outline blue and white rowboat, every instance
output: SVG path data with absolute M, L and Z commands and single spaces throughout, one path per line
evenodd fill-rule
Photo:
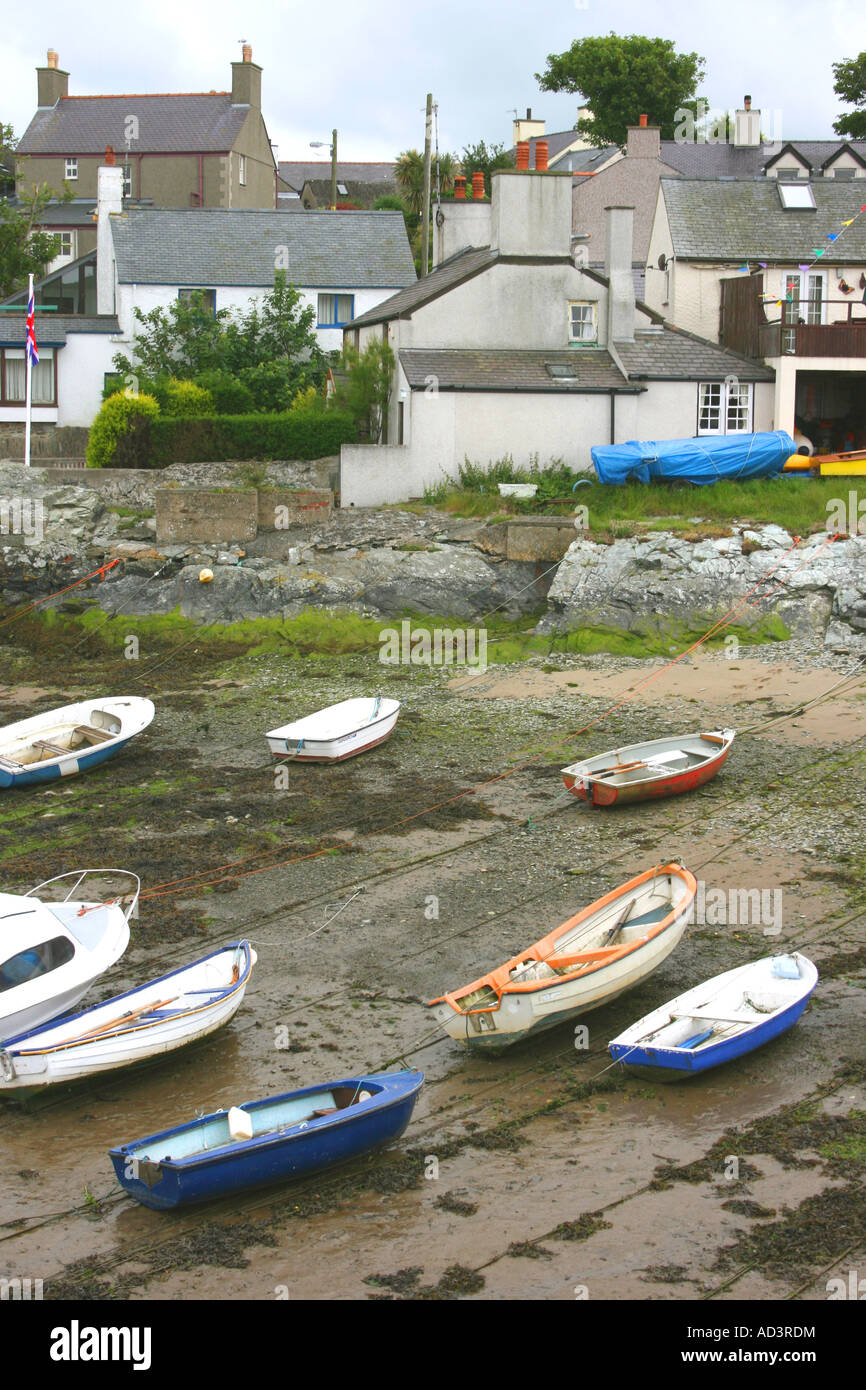
M 802 1014 L 817 983 L 819 974 L 813 963 L 798 953 L 765 958 L 736 968 L 707 981 L 649 1013 L 609 1043 L 611 1056 L 627 1069 L 660 1081 L 683 1080 L 748 1054 L 791 1028 Z
M 88 700 L 33 716 L 0 729 L 0 788 L 22 786 L 50 781 L 90 769 L 116 754 L 137 734 L 147 727 L 154 717 L 154 705 L 149 699 L 138 697 L 105 698 Z
M 130 1196 L 148 1207 L 166 1209 L 218 1198 L 246 1189 L 302 1177 L 350 1159 L 399 1137 L 408 1126 L 424 1077 L 420 1071 L 356 1076 L 307 1088 L 217 1112 L 109 1151 L 118 1181 Z
M 152 1060 L 202 1038 L 229 1022 L 241 1005 L 257 955 L 246 941 L 240 941 L 100 1004 L 7 1039 L 0 1044 L 0 1099 L 7 1094 L 33 1093 L 50 1085 L 87 1079 L 136 1063 Z

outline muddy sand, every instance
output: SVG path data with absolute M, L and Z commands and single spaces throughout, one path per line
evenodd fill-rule
M 72 867 L 110 863 L 140 873 L 145 891 L 127 955 L 90 994 L 93 1003 L 245 935 L 260 955 L 243 1009 L 225 1030 L 160 1064 L 0 1111 L 0 1276 L 42 1278 L 45 1298 L 104 1299 L 774 1299 L 827 1299 L 827 1282 L 866 1260 L 866 1099 L 864 873 L 866 682 L 855 677 L 803 712 L 855 665 L 784 645 L 743 651 L 737 661 L 704 654 L 663 673 L 660 660 L 540 658 L 475 674 L 380 667 L 374 656 L 306 660 L 155 646 L 132 664 L 66 632 L 44 642 L 11 627 L 4 632 L 0 723 L 99 690 L 150 696 L 158 718 L 125 754 L 95 772 L 46 788 L 0 794 L 2 887 L 18 891 Z M 423 1002 L 491 968 L 636 871 L 678 857 L 709 887 L 782 889 L 782 932 L 767 939 L 764 922 L 695 922 L 665 964 L 637 989 L 586 1018 L 589 1045 L 578 1050 L 569 1024 L 497 1058 L 476 1057 L 433 1030 Z M 393 1065 L 421 1066 L 427 1082 L 407 1133 L 390 1149 L 314 1179 L 172 1215 L 138 1207 L 115 1185 L 107 1148 L 215 1109 L 320 1080 Z M 798 1027 L 748 1059 L 686 1085 L 660 1086 L 612 1071 L 605 1044 L 631 1021 L 688 986 L 753 957 L 798 948 L 815 960 L 822 980 Z M 565 794 L 558 769 L 579 756 L 674 730 L 730 726 L 742 731 L 719 778 L 690 796 L 607 812 L 590 810 Z M 380 748 L 337 767 L 292 767 L 283 787 L 260 735 L 274 725 L 360 692 L 393 693 L 405 703 L 393 738 Z M 656 673 L 656 680 L 608 715 L 632 686 Z

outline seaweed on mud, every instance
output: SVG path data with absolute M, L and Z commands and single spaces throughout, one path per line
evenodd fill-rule
M 375 1274 L 365 1277 L 364 1283 L 390 1290 L 388 1295 L 371 1295 L 372 1298 L 393 1297 L 415 1301 L 430 1301 L 453 1300 L 462 1296 L 479 1292 L 485 1287 L 485 1280 L 483 1276 L 466 1267 L 456 1264 L 447 1268 L 435 1285 L 421 1285 L 419 1281 L 424 1269 L 420 1267 L 408 1267 L 392 1275 Z
M 147 1257 L 154 1274 L 173 1270 L 194 1268 L 206 1265 L 227 1268 L 247 1268 L 251 1262 L 243 1253 L 249 1245 L 277 1246 L 276 1238 L 259 1222 L 247 1222 L 234 1225 L 222 1225 L 215 1222 L 209 1222 L 196 1231 L 163 1245 Z
M 554 1258 L 553 1252 L 549 1251 L 543 1246 L 531 1241 L 523 1241 L 521 1242 L 512 1242 L 506 1251 L 506 1255 L 513 1258 L 523 1257 L 533 1259 L 550 1259 Z
M 477 1204 L 462 1200 L 453 1191 L 448 1191 L 435 1200 L 434 1206 L 441 1209 L 457 1215 L 466 1216 L 474 1215 L 478 1209 Z
M 745 1216 L 751 1219 L 767 1219 L 773 1217 L 777 1214 L 775 1209 L 766 1207 L 753 1200 L 747 1199 L 733 1199 L 722 1202 L 722 1208 L 735 1214 Z
M 687 1282 L 693 1282 L 685 1266 L 669 1265 L 646 1266 L 641 1272 L 642 1282 L 654 1282 L 666 1284 L 679 1284 Z
M 866 1206 L 861 1185 L 852 1182 L 843 1187 L 830 1188 L 806 1199 L 793 1211 L 786 1207 L 777 1221 L 750 1228 L 735 1243 L 719 1249 L 715 1268 L 723 1269 L 735 1265 L 759 1266 L 773 1278 L 799 1278 L 810 1269 L 828 1266 L 854 1245 L 866 1238 Z
M 598 1230 L 611 1228 L 612 1223 L 604 1220 L 600 1212 L 589 1212 L 582 1215 L 576 1220 L 559 1224 L 550 1234 L 549 1238 L 570 1241 L 581 1241 L 589 1238 Z

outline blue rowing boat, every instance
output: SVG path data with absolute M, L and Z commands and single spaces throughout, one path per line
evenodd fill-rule
M 211 1200 L 242 1190 L 305 1176 L 345 1161 L 398 1138 L 407 1127 L 424 1080 L 423 1073 L 416 1071 L 357 1076 L 303 1089 L 219 1111 L 109 1151 L 118 1181 L 128 1194 L 147 1207 L 166 1209 Z
M 815 965 L 797 952 L 748 963 L 708 980 L 643 1017 L 608 1044 L 612 1058 L 628 1070 L 658 1081 L 684 1080 L 748 1054 L 790 1029 L 803 1013 L 819 978 Z

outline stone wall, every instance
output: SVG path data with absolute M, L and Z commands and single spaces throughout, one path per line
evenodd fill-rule
M 158 488 L 155 493 L 157 542 L 163 544 L 173 544 L 187 542 L 248 542 L 255 539 L 258 522 L 258 495 L 255 489 L 225 490 L 190 488 Z

